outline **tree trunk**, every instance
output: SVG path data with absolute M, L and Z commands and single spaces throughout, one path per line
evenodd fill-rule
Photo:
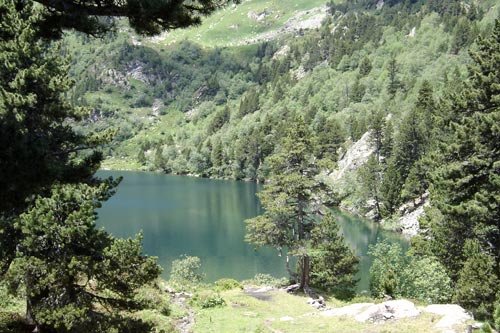
M 299 260 L 300 270 L 300 286 L 299 288 L 304 290 L 307 294 L 309 290 L 310 270 L 310 260 L 307 255 L 303 255 Z M 298 237 L 299 243 L 305 239 L 304 226 L 304 220 L 303 203 L 303 199 L 299 194 L 298 198 Z
M 33 331 L 34 332 L 41 332 L 39 325 L 39 323 L 37 322 L 33 313 L 33 298 L 31 295 L 31 286 L 32 284 L 31 279 L 29 273 L 26 273 L 25 277 L 26 291 L 26 314 L 25 318 L 27 323 L 30 325 L 34 325 L 35 327 Z
M 300 260 L 300 268 L 301 272 L 300 281 L 300 285 L 299 289 L 303 289 L 306 294 L 308 294 L 310 290 L 309 286 L 310 280 L 310 260 L 309 256 L 305 255 Z
M 382 218 L 381 209 L 380 207 L 378 195 L 375 195 L 374 200 L 375 198 L 375 203 L 377 214 L 376 219 L 377 221 L 381 219 Z

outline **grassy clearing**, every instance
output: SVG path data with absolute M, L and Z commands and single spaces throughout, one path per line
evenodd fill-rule
M 159 280 L 156 286 L 145 286 L 139 293 L 139 299 L 147 305 L 145 310 L 122 314 L 152 324 L 154 332 L 175 332 L 176 325 L 187 315 L 189 307 L 194 311 L 194 325 L 191 330 L 197 333 L 275 332 L 290 333 L 296 332 L 307 333 L 325 332 L 360 333 L 416 333 L 441 332 L 434 327 L 441 317 L 435 314 L 423 313 L 417 318 L 402 319 L 397 321 L 389 321 L 384 324 L 362 323 L 356 321 L 350 317 L 322 317 L 320 312 L 307 304 L 307 296 L 302 294 L 292 295 L 280 290 L 275 289 L 265 293 L 258 293 L 256 297 L 246 293 L 238 283 L 235 289 L 214 291 L 218 286 L 202 285 L 192 290 L 196 296 L 187 304 L 188 308 L 179 306 L 172 301 L 170 294 L 164 291 L 167 281 Z M 24 302 L 20 299 L 12 298 L 3 293 L 4 299 L 0 313 L 0 332 L 29 332 L 29 327 L 23 322 Z M 339 308 L 353 303 L 371 302 L 375 303 L 378 301 L 364 297 L 355 299 L 348 303 L 332 298 L 326 298 L 327 306 Z M 216 295 L 224 300 L 225 305 L 202 308 L 200 300 L 204 294 L 211 295 Z M 456 332 L 466 332 L 466 323 L 453 327 Z
M 441 317 L 428 313 L 423 313 L 417 318 L 404 319 L 396 321 L 391 321 L 384 324 L 360 323 L 349 317 L 323 317 L 314 309 L 307 304 L 307 297 L 303 295 L 294 296 L 281 291 L 276 290 L 269 293 L 270 297 L 263 300 L 247 295 L 242 291 L 236 289 L 220 293 L 226 302 L 226 306 L 208 309 L 197 310 L 194 332 L 201 333 L 216 332 L 220 333 L 227 332 L 299 332 L 303 333 L 326 332 L 377 332 L 398 333 L 409 332 L 413 333 L 436 332 L 434 326 Z M 327 303 L 330 307 L 340 307 L 348 304 L 331 298 Z M 456 331 L 465 331 L 465 324 L 460 327 L 455 327 Z
M 325 5 L 326 1 L 322 0 L 295 1 L 293 0 L 247 0 L 236 6 L 230 6 L 204 19 L 202 26 L 187 29 L 172 31 L 165 35 L 164 38 L 153 39 L 154 43 L 158 42 L 163 45 L 169 45 L 186 39 L 210 47 L 239 45 L 242 40 L 246 40 L 252 38 L 261 33 L 278 29 L 289 19 L 301 11 L 306 11 L 316 7 Z

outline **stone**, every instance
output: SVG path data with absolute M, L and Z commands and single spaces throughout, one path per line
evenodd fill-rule
M 474 318 L 461 307 L 455 304 L 434 304 L 423 308 L 423 311 L 443 316 L 436 324 L 435 327 L 439 329 L 451 329 L 455 325 L 460 324 L 468 320 L 472 320 Z
M 283 316 L 285 317 L 281 317 L 280 320 L 280 321 L 284 322 L 293 321 L 294 319 L 293 317 L 287 316 Z
M 412 302 L 405 300 L 393 300 L 378 304 L 372 305 L 362 312 L 355 316 L 355 320 L 361 322 L 365 322 L 369 321 L 373 322 L 377 322 L 389 319 L 392 319 L 399 320 L 397 319 L 416 317 L 421 313 L 415 306 Z M 392 316 L 388 315 L 391 314 Z

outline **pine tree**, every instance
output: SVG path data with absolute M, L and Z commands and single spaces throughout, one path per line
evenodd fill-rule
M 141 252 L 141 237 L 125 240 L 117 240 L 104 231 L 97 229 L 95 224 L 96 216 L 95 209 L 100 207 L 102 201 L 110 197 L 117 182 L 108 181 L 96 186 L 83 184 L 65 185 L 54 185 L 50 196 L 37 198 L 36 202 L 26 213 L 22 214 L 16 226 L 22 232 L 22 240 L 18 246 L 18 251 L 23 254 L 15 262 L 25 282 L 27 302 L 27 318 L 42 330 L 54 329 L 58 332 L 103 332 L 114 326 L 119 324 L 120 310 L 132 310 L 140 308 L 140 304 L 133 300 L 137 288 L 156 279 L 161 271 L 154 258 L 143 256 Z
M 316 117 L 314 123 L 314 127 L 316 143 L 315 144 L 315 155 L 319 158 L 327 158 L 336 161 L 338 157 L 338 151 L 342 144 L 345 142 L 346 134 L 343 128 L 335 118 L 327 118 L 321 114 Z
M 442 147 L 445 163 L 433 173 L 433 190 L 431 194 L 431 203 L 442 213 L 442 218 L 430 222 L 430 240 L 432 249 L 447 269 L 454 282 L 466 273 L 463 271 L 473 266 L 463 249 L 467 242 L 473 241 L 478 243 L 482 254 L 492 257 L 496 266 L 500 261 L 500 174 L 499 169 L 500 151 L 500 22 L 497 21 L 492 35 L 485 39 L 479 39 L 477 50 L 469 52 L 475 63 L 469 68 L 469 80 L 462 91 L 450 96 L 450 108 L 456 115 L 451 123 L 453 132 L 446 147 Z M 493 272 L 498 279 L 498 269 Z M 472 307 L 477 305 L 466 304 Z
M 484 253 L 477 240 L 467 240 L 464 247 L 464 255 L 467 259 L 464 263 L 455 286 L 455 291 L 453 301 L 463 306 L 468 309 L 472 309 L 475 318 L 480 319 L 486 319 L 493 313 L 496 294 L 497 294 L 500 281 L 495 271 L 497 265 L 493 257 L 487 253 Z
M 379 110 L 375 112 L 372 116 L 370 120 L 369 128 L 371 132 L 370 138 L 373 143 L 375 147 L 375 155 L 378 163 L 380 160 L 382 147 L 384 140 L 384 132 L 386 124 L 385 117 L 383 112 Z
M 400 82 L 398 76 L 399 69 L 398 66 L 397 61 L 395 56 L 394 56 L 389 60 L 388 67 L 388 72 L 389 80 L 388 91 L 392 98 L 393 98 L 400 87 Z
M 34 11 L 31 6 L 21 1 L 6 0 L 0 3 L 0 35 L 0 190 L 0 272 L 4 272 L 15 255 L 19 232 L 13 229 L 13 220 L 30 205 L 35 194 L 48 193 L 53 182 L 68 182 L 89 181 L 99 165 L 101 154 L 98 150 L 92 150 L 110 139 L 112 131 L 105 132 L 102 136 L 92 135 L 87 136 L 75 133 L 68 122 L 79 119 L 89 113 L 84 109 L 76 108 L 68 103 L 62 95 L 71 87 L 72 81 L 67 77 L 68 64 L 58 56 L 58 49 L 39 39 L 35 27 L 42 17 L 39 11 Z
M 330 211 L 314 227 L 311 232 L 311 285 L 331 290 L 336 297 L 348 298 L 354 295 L 354 291 L 357 281 L 354 277 L 357 271 L 357 266 L 360 260 L 349 247 L 345 244 L 343 236 L 339 234 L 339 228 L 334 217 Z
M 358 176 L 362 185 L 362 190 L 367 200 L 373 200 L 376 212 L 375 219 L 378 220 L 382 218 L 382 213 L 381 204 L 382 198 L 381 194 L 382 176 L 382 169 L 380 164 L 375 155 L 371 155 L 366 163 L 360 168 L 358 172 Z
M 133 298 L 137 288 L 157 277 L 160 271 L 154 259 L 142 256 L 140 240 L 116 240 L 106 233 L 95 228 L 96 208 L 113 193 L 118 181 L 93 178 L 103 155 L 96 148 L 109 141 L 113 133 L 108 131 L 101 135 L 82 135 L 73 130 L 70 123 L 87 115 L 89 110 L 74 107 L 67 102 L 64 95 L 73 84 L 67 75 L 68 62 L 60 58 L 58 45 L 39 38 L 39 28 L 44 22 L 46 13 L 40 8 L 35 9 L 28 1 L 5 0 L 0 3 L 0 180 L 0 272 L 3 280 L 6 271 L 10 269 L 9 274 L 20 273 L 17 277 L 22 280 L 26 289 L 27 319 L 39 329 L 57 332 L 103 332 L 112 327 L 120 332 L 133 331 L 135 326 L 124 325 L 118 313 L 119 309 L 132 309 L 138 306 Z
M 361 76 L 365 76 L 369 74 L 371 72 L 372 68 L 372 64 L 370 60 L 366 55 L 362 60 L 359 66 L 359 73 Z
M 318 194 L 319 186 L 315 178 L 319 171 L 312 154 L 314 150 L 311 133 L 301 116 L 297 116 L 289 122 L 282 140 L 275 154 L 269 157 L 269 162 L 271 173 L 268 182 L 258 196 L 265 211 L 262 215 L 247 221 L 247 240 L 259 246 L 269 245 L 281 252 L 283 248 L 288 248 L 289 254 L 298 257 L 298 265 L 300 288 L 308 291 L 310 284 L 310 256 L 307 244 L 310 238 L 310 233 L 315 225 L 317 217 L 317 208 L 314 204 L 314 195 Z

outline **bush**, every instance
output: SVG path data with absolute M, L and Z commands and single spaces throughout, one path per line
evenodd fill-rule
M 214 284 L 215 284 L 215 290 L 218 291 L 222 291 L 234 289 L 238 288 L 243 290 L 243 286 L 237 281 L 233 279 L 227 278 L 217 280 Z
M 179 259 L 172 261 L 172 268 L 171 272 L 170 277 L 171 282 L 178 287 L 184 287 L 199 284 L 203 278 L 204 274 L 200 272 L 201 266 L 201 259 L 197 257 L 184 255 Z
M 265 274 L 259 273 L 255 275 L 253 279 L 246 281 L 250 284 L 261 286 L 281 287 L 285 286 L 289 284 L 289 279 L 284 277 L 280 278 L 276 278 L 270 275 L 271 274 Z
M 225 301 L 219 294 L 209 290 L 196 295 L 193 298 L 191 302 L 200 307 L 204 309 L 217 307 L 219 306 L 223 306 L 227 303 Z
M 157 310 L 162 314 L 166 316 L 170 315 L 171 312 L 170 305 L 167 295 L 162 295 L 162 291 L 157 288 L 147 286 L 140 289 L 134 297 L 134 301 L 142 308 L 152 309 Z
M 390 244 L 384 241 L 371 247 L 369 253 L 374 259 L 370 272 L 370 289 L 374 297 L 380 297 L 386 294 L 395 297 L 404 297 L 417 299 L 429 303 L 447 303 L 452 297 L 451 280 L 447 274 L 444 267 L 435 258 L 414 256 L 407 253 L 403 255 L 401 246 L 397 244 Z
M 372 265 L 370 269 L 370 290 L 374 297 L 381 297 L 384 295 L 399 296 L 401 274 L 404 263 L 404 259 L 401 246 L 397 244 L 391 244 L 385 241 L 377 243 L 375 246 L 370 246 L 368 254 L 374 257 Z
M 430 303 L 447 303 L 451 298 L 453 292 L 451 286 L 451 280 L 447 274 L 443 265 L 438 262 L 435 258 L 425 257 L 421 258 L 411 256 L 402 274 L 401 292 L 402 296 L 421 300 Z

